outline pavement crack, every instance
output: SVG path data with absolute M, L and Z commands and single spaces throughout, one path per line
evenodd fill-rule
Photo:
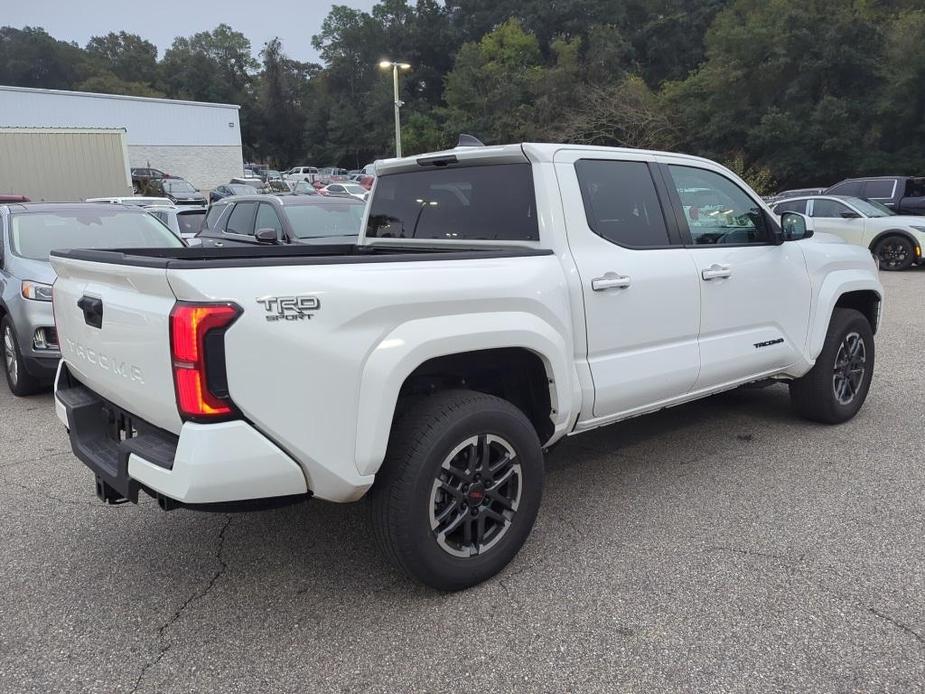
M 193 592 L 168 619 L 158 629 L 156 635 L 156 642 L 163 641 L 167 632 L 175 623 L 179 621 L 189 606 L 209 594 L 218 580 L 223 576 L 227 569 L 227 563 L 223 556 L 225 536 L 233 518 L 232 514 L 228 514 L 218 536 L 215 558 L 220 565 L 213 573 L 205 585 Z M 132 694 L 137 692 L 147 673 L 161 661 L 174 644 L 167 642 L 161 644 L 155 658 L 143 666 L 131 690 Z
M 869 605 L 865 608 L 872 614 L 883 620 L 884 620 L 910 635 L 923 645 L 925 645 L 925 637 L 910 626 L 887 614 L 880 611 Z

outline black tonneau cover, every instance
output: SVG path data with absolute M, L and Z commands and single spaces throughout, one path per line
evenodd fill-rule
M 376 263 L 381 262 L 407 262 L 433 260 L 458 260 L 552 255 L 552 250 L 509 246 L 489 248 L 485 247 L 409 246 L 361 246 L 354 244 L 300 245 L 283 246 L 208 248 L 202 247 L 98 250 L 92 249 L 53 250 L 51 256 L 93 262 L 170 269 L 197 269 L 230 267 Z

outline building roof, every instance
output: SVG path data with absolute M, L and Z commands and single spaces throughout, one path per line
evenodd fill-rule
M 183 105 L 232 109 L 240 109 L 239 105 L 231 104 L 162 98 L 111 94 L 65 90 L 0 85 L 0 91 L 49 94 L 47 95 L 75 96 L 100 99 L 106 99 L 125 100 Z

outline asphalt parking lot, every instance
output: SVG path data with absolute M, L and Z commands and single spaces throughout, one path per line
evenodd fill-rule
M 870 397 L 858 418 L 830 429 L 793 418 L 785 386 L 742 390 L 570 439 L 550 454 L 545 499 L 533 535 L 513 565 L 492 581 L 460 594 L 442 595 L 406 580 L 381 559 L 367 531 L 363 507 L 317 503 L 252 514 L 218 515 L 184 511 L 162 512 L 145 496 L 138 506 L 107 507 L 96 501 L 89 472 L 71 454 L 63 429 L 54 417 L 51 394 L 16 401 L 0 384 L 0 691 L 190 692 L 327 691 L 421 692 L 426 691 L 921 691 L 925 686 L 925 371 L 920 367 L 925 335 L 925 270 L 883 275 L 888 301 Z

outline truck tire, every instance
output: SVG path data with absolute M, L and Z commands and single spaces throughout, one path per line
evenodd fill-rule
M 891 235 L 883 238 L 877 242 L 873 250 L 873 254 L 877 258 L 880 269 L 896 271 L 906 270 L 914 264 L 915 258 L 913 243 L 905 237 L 900 235 Z
M 40 382 L 26 371 L 13 324 L 9 316 L 4 316 L 0 322 L 0 339 L 2 346 L 4 371 L 8 385 L 12 393 L 17 396 L 25 396 L 33 394 L 40 390 Z
M 865 401 L 870 385 L 874 369 L 875 349 L 872 328 L 866 317 L 856 309 L 836 308 L 832 315 L 823 348 L 813 367 L 805 376 L 790 383 L 791 403 L 798 414 L 813 421 L 830 424 L 838 424 L 853 418 Z
M 418 399 L 401 414 L 393 426 L 386 457 L 368 497 L 374 532 L 385 554 L 408 575 L 437 590 L 454 591 L 474 586 L 502 570 L 515 556 L 531 531 L 542 497 L 544 467 L 541 447 L 536 431 L 523 412 L 505 400 L 475 391 L 451 390 Z

